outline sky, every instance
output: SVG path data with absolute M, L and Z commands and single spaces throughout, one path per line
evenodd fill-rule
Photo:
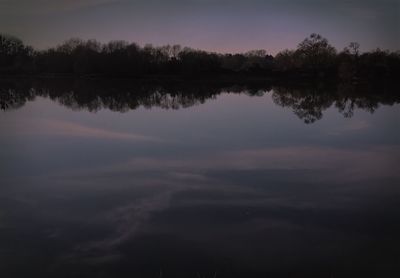
M 295 48 L 299 42 L 312 33 L 318 33 L 325 37 L 340 51 L 350 42 L 360 42 L 362 51 L 367 51 L 378 47 L 391 50 L 400 50 L 400 0 L 241 0 L 88 0 L 0 0 L 0 33 L 7 33 L 18 37 L 35 48 L 42 49 L 54 46 L 72 37 L 78 37 L 84 39 L 96 39 L 102 42 L 122 39 L 143 45 L 150 43 L 155 45 L 178 44 L 204 50 L 220 52 L 243 52 L 253 49 L 265 49 L 268 53 L 275 54 L 281 50 Z

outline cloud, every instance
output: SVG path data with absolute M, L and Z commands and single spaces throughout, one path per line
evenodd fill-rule
M 102 222 L 106 221 L 113 227 L 115 227 L 114 232 L 104 239 L 99 241 L 92 241 L 76 247 L 77 250 L 84 252 L 94 250 L 100 250 L 109 249 L 119 245 L 127 240 L 132 238 L 138 231 L 141 226 L 143 226 L 154 213 L 165 210 L 169 206 L 171 198 L 174 193 L 173 189 L 165 192 L 154 195 L 151 197 L 142 199 L 124 206 L 118 207 L 107 213 L 104 218 L 100 217 Z
M 139 141 L 148 142 L 162 142 L 162 139 L 146 135 L 115 131 L 102 128 L 92 127 L 87 126 L 67 121 L 42 119 L 33 121 L 32 124 L 27 124 L 22 128 L 21 126 L 18 130 L 19 135 L 23 136 L 27 134 L 31 135 L 48 136 L 74 137 L 87 138 L 91 138 L 109 140 Z
M 364 120 L 353 120 L 337 128 L 334 128 L 328 131 L 328 134 L 333 135 L 343 135 L 344 133 L 353 132 L 357 132 L 369 129 L 371 126 L 371 124 Z
M 120 176 L 125 173 L 134 176 L 138 173 L 145 173 L 152 172 L 163 177 L 163 184 L 169 181 L 173 184 L 197 185 L 213 182 L 214 178 L 209 176 L 208 173 L 222 171 L 244 171 L 263 170 L 314 171 L 316 179 L 329 180 L 333 182 L 362 181 L 374 178 L 399 178 L 400 174 L 396 167 L 400 162 L 400 145 L 378 146 L 354 149 L 317 146 L 294 146 L 270 148 L 250 149 L 217 152 L 215 153 L 178 158 L 172 157 L 164 157 L 138 156 L 110 165 L 106 165 L 92 169 L 82 169 L 60 174 L 81 179 L 83 175 L 93 180 L 93 175 L 98 176 L 98 172 L 103 174 L 102 178 Z M 158 181 L 148 180 L 149 184 L 162 184 Z
M 181 159 L 168 158 L 160 159 L 155 159 L 147 157 L 138 157 L 134 158 L 129 161 L 119 165 L 114 165 L 114 170 L 139 171 L 145 171 L 149 170 L 173 173 L 189 173 L 193 176 L 209 171 L 230 170 L 272 170 L 276 169 L 297 170 L 326 170 L 333 175 L 325 178 L 330 178 L 334 180 L 362 180 L 370 178 L 383 177 L 399 177 L 399 173 L 396 169 L 396 165 L 400 164 L 398 157 L 400 157 L 400 146 L 378 146 L 365 149 L 352 149 L 327 147 L 297 146 L 285 147 L 255 149 L 232 151 L 216 153 L 210 156 Z
M 321 185 L 328 181 L 337 182 L 342 185 L 355 180 L 367 180 L 371 178 L 392 177 L 400 178 L 396 166 L 399 162 L 400 146 L 393 146 L 377 147 L 366 149 L 341 149 L 326 147 L 293 146 L 289 147 L 254 149 L 224 152 L 216 153 L 210 156 L 181 159 L 167 158 L 136 158 L 125 164 L 115 165 L 114 171 L 125 171 L 132 173 L 136 171 L 151 170 L 167 173 L 166 177 L 157 182 L 151 181 L 146 186 L 153 184 L 162 185 L 162 190 L 149 197 L 115 208 L 104 215 L 100 215 L 97 221 L 105 222 L 116 229 L 104 239 L 87 243 L 77 247 L 76 251 L 83 252 L 105 250 L 110 250 L 131 239 L 140 232 L 153 215 L 169 208 L 172 198 L 181 192 L 198 188 L 215 190 L 217 186 L 225 185 L 217 180 L 213 180 L 207 175 L 207 171 L 265 170 L 284 169 L 288 170 L 287 175 L 292 170 L 300 170 L 304 169 L 315 170 L 329 170 L 319 173 L 314 171 L 313 182 L 324 181 Z M 281 205 L 292 208 L 308 208 L 311 204 L 303 200 L 299 201 L 300 195 L 296 195 L 293 200 L 290 195 L 277 198 L 269 195 L 268 202 L 274 206 Z M 265 195 L 259 200 L 253 199 L 249 200 L 240 198 L 234 199 L 234 205 L 246 205 L 249 201 L 253 205 L 265 203 Z M 253 193 L 251 188 L 240 188 L 241 193 Z M 229 194 L 239 189 L 229 185 Z M 225 201 L 225 206 L 227 200 L 217 200 L 219 204 Z M 318 200 L 314 200 L 312 205 L 318 204 Z M 190 200 L 190 205 L 194 204 L 195 200 Z M 332 202 L 331 207 L 336 205 Z M 143 180 L 139 183 L 143 185 Z M 204 200 L 200 201 L 204 204 Z
M 108 4 L 120 2 L 122 0 L 38 0 L 34 1 L 30 0 L 0 0 L 0 10 L 5 11 L 8 13 L 17 14 L 23 13 L 24 14 L 39 14 L 71 11 L 86 8 L 94 7 L 103 5 Z
M 47 124 L 46 128 L 49 128 L 49 133 L 55 135 L 65 136 L 84 137 L 91 137 L 105 139 L 123 140 L 144 141 L 159 141 L 159 139 L 152 137 L 139 134 L 126 133 L 113 131 L 97 128 L 89 127 L 82 125 L 64 121 L 44 120 Z

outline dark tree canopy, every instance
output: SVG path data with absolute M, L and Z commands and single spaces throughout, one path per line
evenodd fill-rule
M 14 37 L 6 35 L 0 35 L 0 74 L 57 74 L 80 75 L 134 76 L 163 75 L 200 76 L 237 75 L 261 78 L 304 78 L 311 77 L 357 79 L 361 77 L 393 78 L 400 73 L 400 53 L 377 50 L 365 53 L 360 53 L 359 44 L 355 42 L 350 43 L 343 51 L 339 52 L 330 44 L 327 39 L 317 34 L 312 34 L 299 43 L 295 50 L 283 50 L 274 57 L 262 49 L 249 51 L 245 53 L 229 54 L 212 53 L 175 45 L 168 45 L 157 47 L 148 44 L 142 47 L 137 44 L 124 41 L 111 41 L 104 44 L 94 40 L 82 40 L 78 38 L 73 38 L 53 48 L 41 51 L 34 51 L 32 47 L 27 46 L 20 40 Z
M 0 34 L 0 72 L 13 72 L 17 71 L 21 69 L 27 70 L 31 62 L 31 58 L 33 58 L 33 50 L 31 47 L 25 46 L 21 40 L 13 36 L 5 35 Z

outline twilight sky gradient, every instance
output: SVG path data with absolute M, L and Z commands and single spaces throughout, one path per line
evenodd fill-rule
M 152 43 L 156 45 L 169 44 L 179 44 L 212 51 L 225 52 L 241 52 L 253 49 L 266 49 L 271 55 L 285 48 L 295 48 L 300 41 L 311 33 L 316 32 L 328 38 L 330 42 L 340 50 L 351 41 L 359 42 L 363 51 L 379 47 L 392 50 L 400 50 L 400 0 L 229 0 L 74 0 L 0 0 L 0 32 L 15 35 L 39 49 L 53 46 L 71 37 L 80 37 L 84 39 L 96 39 L 103 42 L 110 40 L 121 39 L 138 42 L 139 44 Z

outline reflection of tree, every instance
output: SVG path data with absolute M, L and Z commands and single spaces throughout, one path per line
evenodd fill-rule
M 324 95 L 315 90 L 307 88 L 303 90 L 295 89 L 290 89 L 279 87 L 275 87 L 272 96 L 274 103 L 275 103 L 283 107 L 291 107 L 296 115 L 306 123 L 312 123 L 322 118 L 322 111 L 328 108 L 332 105 L 332 99 L 329 99 Z
M 6 110 L 24 105 L 26 101 L 32 100 L 35 96 L 39 96 L 49 98 L 74 110 L 79 110 L 84 109 L 90 111 L 97 111 L 101 109 L 124 112 L 142 107 L 148 108 L 157 107 L 165 109 L 179 109 L 201 104 L 210 99 L 214 98 L 223 91 L 236 92 L 244 92 L 249 95 L 263 95 L 265 91 L 260 91 L 260 88 L 269 88 L 267 84 L 253 86 L 235 85 L 228 83 L 188 82 L 167 82 L 159 83 L 153 81 L 131 82 L 120 80 L 116 81 L 108 80 L 87 80 L 81 79 L 77 81 L 72 79 L 52 79 L 40 80 L 38 79 L 33 81 L 25 80 L 19 80 L 4 82 L 0 82 L 1 98 L 0 96 L 1 109 Z M 14 84 L 20 84 L 18 87 Z
M 355 109 L 361 109 L 372 113 L 378 108 L 380 104 L 384 104 L 391 105 L 400 102 L 400 96 L 395 94 L 396 89 L 391 87 L 383 88 L 374 88 L 373 84 L 355 85 L 351 84 L 347 84 L 316 86 L 309 85 L 305 86 L 289 87 L 281 86 L 273 87 L 273 92 L 272 96 L 274 103 L 284 107 L 290 107 L 296 115 L 306 123 L 313 123 L 323 117 L 323 111 L 334 105 L 344 117 L 352 117 Z
M 79 87 L 70 91 L 58 92 L 58 94 L 40 94 L 43 96 L 47 96 L 60 103 L 74 109 L 86 109 L 90 111 L 94 111 L 105 108 L 110 110 L 124 112 L 135 109 L 141 106 L 146 108 L 157 107 L 165 109 L 176 109 L 188 107 L 199 104 L 204 103 L 207 99 L 211 98 L 219 92 L 207 91 L 190 92 L 179 89 L 173 90 L 166 88 L 155 86 L 139 86 L 124 88 L 91 88 L 85 87 L 85 89 Z
M 355 86 L 351 84 L 304 84 L 272 86 L 265 82 L 251 82 L 247 84 L 234 84 L 227 82 L 193 81 L 183 82 L 156 82 L 152 81 L 132 82 L 118 80 L 78 80 L 64 79 L 24 80 L 14 81 L 0 81 L 0 108 L 4 110 L 15 109 L 20 107 L 37 96 L 48 98 L 74 110 L 80 110 L 97 111 L 101 109 L 124 112 L 142 107 L 148 108 L 157 107 L 164 109 L 179 109 L 201 104 L 224 92 L 243 93 L 252 96 L 261 96 L 273 89 L 272 96 L 274 103 L 283 107 L 290 107 L 296 115 L 306 123 L 312 123 L 322 118 L 324 110 L 334 106 L 346 117 L 351 117 L 356 109 L 362 109 L 373 113 L 382 104 L 390 105 L 400 102 L 400 97 L 394 93 L 396 89 L 389 86 L 374 87 L 373 84 L 368 84 Z
M 0 83 L 0 110 L 6 110 L 17 109 L 25 105 L 26 102 L 34 99 L 36 94 L 33 89 L 22 82 L 10 82 L 1 80 Z

